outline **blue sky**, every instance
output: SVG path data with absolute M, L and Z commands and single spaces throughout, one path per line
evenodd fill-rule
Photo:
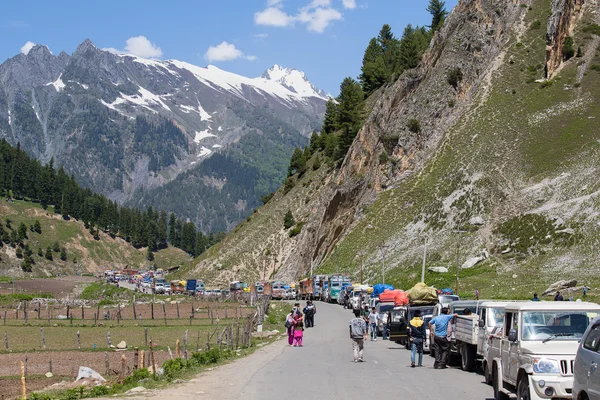
M 92 1 L 4 0 L 0 20 L 0 61 L 16 56 L 27 41 L 47 45 L 55 55 L 64 50 L 70 55 L 85 38 L 90 38 L 99 48 L 113 48 L 147 57 L 182 60 L 198 65 L 214 64 L 223 69 L 251 77 L 258 76 L 275 63 L 304 71 L 312 82 L 327 92 L 337 95 L 340 83 L 345 76 L 356 77 L 359 73 L 364 51 L 370 39 L 375 36 L 384 23 L 390 24 L 397 37 L 407 24 L 424 25 L 430 24 L 430 16 L 426 10 L 428 0 L 185 0 L 160 1 L 114 0 Z M 446 0 L 448 11 L 457 4 L 457 0 Z

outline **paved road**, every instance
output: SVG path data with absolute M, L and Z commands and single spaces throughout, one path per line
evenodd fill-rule
M 310 328 L 305 331 L 304 348 L 287 347 L 287 340 L 281 340 L 260 350 L 248 357 L 199 375 L 190 382 L 144 396 L 180 399 L 242 399 L 246 400 L 298 398 L 303 399 L 380 399 L 397 398 L 427 400 L 441 399 L 483 400 L 493 398 L 493 389 L 484 383 L 481 374 L 463 372 L 459 369 L 433 370 L 433 358 L 424 354 L 424 368 L 410 368 L 410 353 L 394 343 L 387 341 L 367 342 L 365 349 L 365 363 L 353 363 L 351 343 L 348 337 L 348 324 L 353 314 L 339 306 L 317 302 L 316 328 Z

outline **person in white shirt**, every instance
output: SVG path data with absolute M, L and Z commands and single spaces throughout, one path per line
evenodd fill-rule
M 371 312 L 368 316 L 369 324 L 371 328 L 371 341 L 375 341 L 377 340 L 377 336 L 378 328 L 377 328 L 380 317 L 380 316 L 377 312 L 375 307 L 373 307 Z

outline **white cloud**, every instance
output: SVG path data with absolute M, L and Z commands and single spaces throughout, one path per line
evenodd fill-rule
M 210 46 L 203 57 L 210 62 L 230 61 L 241 58 L 244 58 L 250 61 L 253 61 L 257 59 L 257 57 L 252 55 L 247 56 L 240 50 L 236 48 L 234 44 L 231 44 L 225 41 L 215 46 Z
M 131 54 L 144 58 L 160 58 L 162 55 L 162 50 L 154 44 L 149 41 L 145 36 L 130 37 L 126 42 L 125 51 Z
M 292 25 L 294 22 L 294 18 L 278 8 L 274 7 L 269 7 L 264 10 L 254 13 L 254 18 L 255 24 L 260 25 L 278 27 L 286 27 Z
M 306 25 L 308 31 L 321 33 L 328 27 L 331 22 L 344 19 L 342 13 L 332 6 L 332 0 L 312 0 L 305 6 L 299 9 L 296 15 L 287 14 L 283 9 L 283 0 L 267 0 L 267 8 L 254 14 L 254 21 L 256 25 L 260 25 L 276 27 L 286 27 L 294 25 L 295 21 Z M 356 0 L 342 0 L 344 8 L 349 9 L 356 7 Z
M 266 39 L 268 36 L 268 34 L 264 33 L 257 33 L 259 34 L 255 34 L 254 37 L 261 39 Z
M 21 48 L 21 53 L 27 55 L 29 52 L 36 44 L 30 41 L 27 41 Z
M 346 9 L 355 9 L 356 7 L 356 0 L 342 0 L 343 4 L 343 7 Z
M 342 20 L 342 14 L 334 8 L 323 8 L 319 7 L 314 9 L 306 8 L 301 11 L 297 18 L 300 21 L 307 24 L 307 30 L 315 32 L 322 33 L 332 21 L 338 20 Z

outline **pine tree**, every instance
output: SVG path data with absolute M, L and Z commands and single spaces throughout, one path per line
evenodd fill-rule
M 148 261 L 154 261 L 155 258 L 152 249 L 153 248 L 149 245 L 147 248 L 147 250 L 146 257 Z
M 16 257 L 19 258 L 23 258 L 23 252 L 21 247 L 19 246 L 17 246 L 16 249 Z
M 39 257 L 43 257 L 44 255 L 42 248 L 38 248 L 38 252 L 37 253 Z
M 58 241 L 55 241 L 53 245 L 53 251 L 57 253 L 60 252 L 60 247 Z
M 67 261 L 67 253 L 65 248 L 63 248 L 65 247 L 61 248 L 60 253 L 60 259 L 63 261 Z
M 313 164 L 313 170 L 315 170 L 315 171 L 321 168 L 321 158 L 317 155 Z
M 300 177 L 306 170 L 306 160 L 304 154 L 300 148 L 296 148 L 291 158 L 289 167 L 288 168 L 288 176 L 291 176 L 297 173 Z
M 322 128 L 323 132 L 327 133 L 327 134 L 335 132 L 338 128 L 339 124 L 338 105 L 333 99 L 329 99 L 326 105 L 326 109 Z
M 22 271 L 27 272 L 32 272 L 32 259 L 29 257 L 25 257 L 22 263 L 21 264 Z
M 22 222 L 23 223 L 20 223 L 18 230 L 18 237 L 20 241 L 27 239 L 27 229 L 26 225 Z
M 45 253 L 45 258 L 51 261 L 53 260 L 52 248 L 49 246 L 48 246 Z
M 288 229 L 295 225 L 295 221 L 292 213 L 291 210 L 288 210 L 285 215 L 284 218 L 284 229 Z
M 426 10 L 432 15 L 431 31 L 434 32 L 440 29 L 448 13 L 445 8 L 445 2 L 440 0 L 430 0 L 429 4 Z
M 195 255 L 196 257 L 202 254 L 206 249 L 208 245 L 208 241 L 206 236 L 200 232 L 198 232 L 196 236 L 195 249 Z
M 353 79 L 348 77 L 342 83 L 340 87 L 340 95 L 338 96 L 339 108 L 339 122 L 342 133 L 341 139 L 339 145 L 337 159 L 343 158 L 346 154 L 361 126 L 364 116 L 364 96 L 360 84 Z
M 175 232 L 176 226 L 176 217 L 174 213 L 170 213 L 169 222 L 169 235 L 168 240 L 172 245 L 176 247 L 174 243 L 174 240 L 176 236 L 176 230 Z
M 314 153 L 319 150 L 320 144 L 319 135 L 314 129 L 311 135 L 309 147 L 311 152 Z
M 365 52 L 361 69 L 361 73 L 359 77 L 364 93 L 368 95 L 383 85 L 389 77 L 390 75 L 386 69 L 383 49 L 376 38 L 372 38 Z

